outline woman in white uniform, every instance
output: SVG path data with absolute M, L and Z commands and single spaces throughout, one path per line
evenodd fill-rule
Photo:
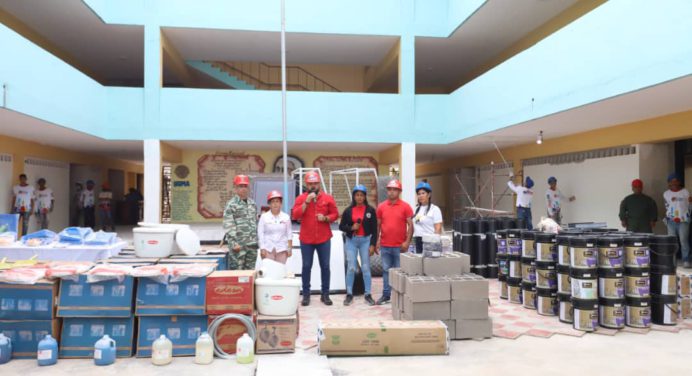
M 292 254 L 292 227 L 289 215 L 281 211 L 282 199 L 281 193 L 277 191 L 271 191 L 267 197 L 267 201 L 270 206 L 270 210 L 262 214 L 258 222 L 258 240 L 260 251 L 260 257 L 270 259 L 280 263 L 285 264 L 287 260 Z
M 440 208 L 432 203 L 432 189 L 429 183 L 422 181 L 416 186 L 417 200 L 418 202 L 414 212 L 413 222 L 414 224 L 414 232 L 413 236 L 415 244 L 415 249 L 416 253 L 423 253 L 423 247 L 422 236 L 428 234 L 442 234 L 443 220 Z

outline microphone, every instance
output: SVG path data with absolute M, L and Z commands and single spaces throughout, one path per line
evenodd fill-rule
M 359 220 L 358 218 L 356 222 L 358 223 L 356 224 L 361 224 L 361 220 L 362 221 L 359 217 Z

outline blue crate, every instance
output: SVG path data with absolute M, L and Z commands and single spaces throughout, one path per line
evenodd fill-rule
M 116 342 L 116 356 L 121 358 L 124 357 L 131 357 L 134 353 L 134 348 L 135 340 L 134 336 L 135 318 L 131 317 L 128 318 L 65 318 L 63 321 L 59 354 L 61 358 L 93 358 L 95 343 L 107 334 Z
M 27 285 L 0 283 L 0 320 L 51 320 L 55 318 L 55 301 L 58 294 L 58 282 L 45 280 L 32 285 Z
M 161 334 L 166 335 L 171 341 L 173 345 L 173 356 L 193 356 L 195 353 L 195 345 L 198 338 L 201 333 L 207 330 L 207 322 L 208 316 L 204 315 L 197 316 L 147 316 L 138 318 L 137 357 L 151 357 L 153 341 L 159 338 Z
M 78 281 L 73 281 L 65 279 L 61 282 L 57 313 L 59 317 L 132 317 L 135 279 L 128 275 L 120 282 L 116 279 L 93 283 L 88 283 L 86 275 L 80 275 Z

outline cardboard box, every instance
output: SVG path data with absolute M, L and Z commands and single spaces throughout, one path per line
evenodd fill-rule
M 346 320 L 344 321 L 323 321 L 318 328 L 319 350 L 320 355 L 337 356 L 407 355 L 447 355 L 449 351 L 449 338 L 446 326 L 440 321 L 402 321 Z
M 450 282 L 443 277 L 411 276 L 406 277 L 406 295 L 412 302 L 417 303 L 441 301 L 451 301 L 451 295 Z
M 461 253 L 446 253 L 440 257 L 435 258 L 429 257 L 423 258 L 423 273 L 427 276 L 442 276 L 455 275 L 461 273 L 464 268 L 464 259 Z
M 201 333 L 207 330 L 207 324 L 208 318 L 205 314 L 195 316 L 144 316 L 138 318 L 137 357 L 151 357 L 153 341 L 159 338 L 161 334 L 165 334 L 173 343 L 173 356 L 193 356 L 195 353 L 195 345 L 198 338 Z
M 448 277 L 451 287 L 451 296 L 452 300 L 468 300 L 487 299 L 489 296 L 489 284 L 488 280 L 475 274 L 465 274 Z
M 483 299 L 465 300 L 453 300 L 451 303 L 451 318 L 456 320 L 465 319 L 484 319 L 488 318 L 488 298 Z
M 58 295 L 58 281 L 41 280 L 37 284 L 31 285 L 0 283 L 0 320 L 51 320 L 55 318 L 55 301 Z
M 248 331 L 244 324 L 236 319 L 226 319 L 219 327 L 216 332 L 217 340 L 221 348 L 228 354 L 235 354 L 237 341 L 242 335 Z M 219 316 L 209 316 L 208 320 L 208 324 L 211 324 L 214 319 Z M 253 313 L 252 318 L 253 323 L 257 324 L 257 315 Z
M 414 320 L 448 320 L 451 318 L 450 301 L 427 302 L 423 303 L 415 303 L 410 299 L 406 297 L 404 300 L 404 311 L 406 315 Z
M 59 317 L 128 317 L 132 316 L 134 288 L 135 281 L 133 277 L 127 275 L 121 282 L 116 279 L 92 283 L 87 283 L 87 275 L 80 275 L 77 281 L 65 279 L 61 280 L 57 313 Z
M 420 254 L 406 253 L 400 254 L 400 260 L 401 270 L 408 275 L 411 276 L 423 275 L 423 256 Z
M 227 313 L 238 313 L 250 315 L 254 310 L 254 289 L 255 271 L 216 271 L 207 276 L 206 309 L 208 314 L 217 315 Z
M 690 297 L 691 295 L 691 280 L 689 275 L 682 274 L 678 274 L 678 295 L 684 297 Z
M 299 328 L 298 327 L 298 320 L 296 315 L 288 316 L 270 316 L 258 315 L 257 320 L 257 329 L 256 354 L 295 353 L 295 342 Z
M 492 321 L 489 317 L 488 319 L 474 320 L 475 319 L 468 320 L 464 319 L 460 320 L 456 320 L 456 339 L 467 339 L 492 338 Z
M 452 319 L 448 320 L 443 320 L 443 323 L 447 326 L 448 330 L 448 332 L 450 335 L 450 339 L 456 339 L 456 320 Z
M 402 269 L 399 268 L 390 268 L 389 271 L 389 283 L 393 291 L 404 292 L 399 289 L 400 284 L 399 279 L 400 281 L 400 276 L 398 272 Z
M 135 317 L 127 318 L 65 318 L 63 321 L 59 354 L 61 358 L 93 358 L 94 354 L 94 344 L 106 334 L 116 341 L 116 356 L 120 358 L 132 357 L 134 350 L 134 337 Z
M 692 298 L 688 297 L 678 297 L 678 305 L 679 309 L 678 318 L 681 319 L 687 319 L 692 318 Z
M 136 279 L 138 284 L 136 299 L 135 315 L 140 316 L 185 315 L 205 315 L 205 303 L 206 277 L 191 277 L 179 282 L 163 284 L 151 278 L 141 277 Z
M 28 320 L 7 320 L 0 321 L 0 332 L 12 340 L 12 358 L 17 359 L 35 359 L 39 341 L 49 334 L 59 341 L 60 339 L 60 319 L 36 321 Z

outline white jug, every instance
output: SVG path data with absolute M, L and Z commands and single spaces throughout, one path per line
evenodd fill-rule
M 173 347 L 172 343 L 166 336 L 162 334 L 159 338 L 154 341 L 152 345 L 152 363 L 159 366 L 166 365 L 172 362 L 172 355 Z
M 203 332 L 199 337 L 196 343 L 195 363 L 204 365 L 212 363 L 214 355 L 214 345 L 213 341 L 207 332 Z
M 263 259 L 261 265 L 260 271 L 259 273 L 262 278 L 271 279 L 281 279 L 285 278 L 287 273 L 286 269 L 286 265 L 269 259 Z
M 252 338 L 245 332 L 242 337 L 237 340 L 236 347 L 236 359 L 239 364 L 248 364 L 254 362 L 254 342 Z

